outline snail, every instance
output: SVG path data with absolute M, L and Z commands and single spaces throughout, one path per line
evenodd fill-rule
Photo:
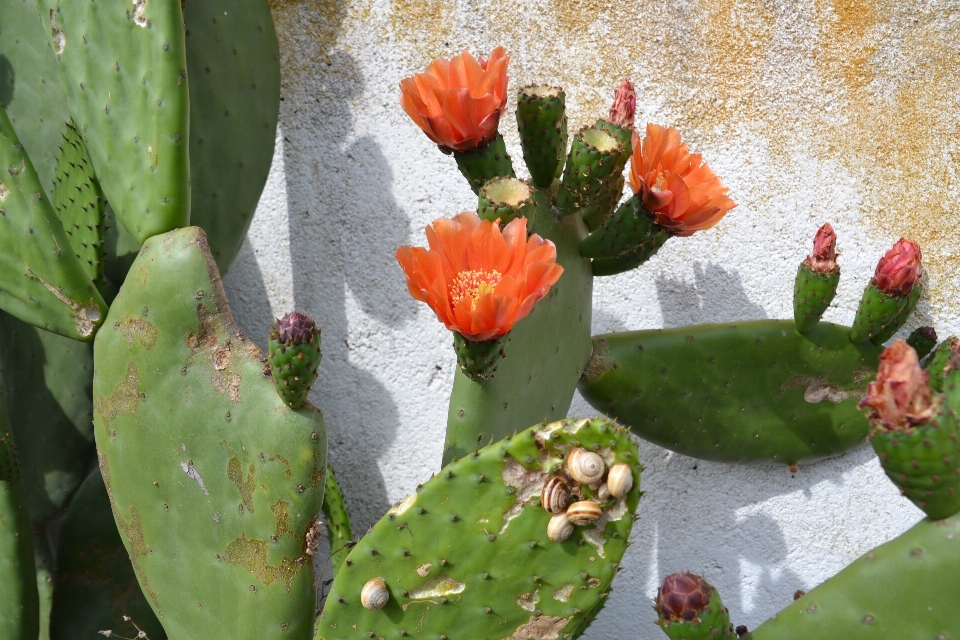
M 570 521 L 566 513 L 560 513 L 551 518 L 547 526 L 547 533 L 550 540 L 555 542 L 559 542 L 565 540 L 571 536 L 574 530 L 574 526 Z
M 602 511 L 601 507 L 597 502 L 590 500 L 584 500 L 573 503 L 567 510 L 566 516 L 573 525 L 582 526 L 595 522 L 600 518 Z
M 597 482 L 601 480 L 606 469 L 603 459 L 596 453 L 587 451 L 581 448 L 575 448 L 570 453 L 567 460 L 568 470 L 571 477 L 579 483 L 589 485 Z
M 564 512 L 570 500 L 570 493 L 567 485 L 562 478 L 555 476 L 551 476 L 544 484 L 541 494 L 541 504 L 549 513 L 556 514 Z
M 609 488 L 608 483 L 602 483 L 597 490 L 597 495 L 598 499 L 602 500 L 606 500 L 610 498 L 611 492 Z
M 633 475 L 630 466 L 626 464 L 621 463 L 615 465 L 610 469 L 607 480 L 607 485 L 610 495 L 617 498 L 623 497 L 633 487 Z
M 382 578 L 376 577 L 366 582 L 361 591 L 361 602 L 363 607 L 369 610 L 376 610 L 380 609 L 386 605 L 390 597 L 386 584 Z

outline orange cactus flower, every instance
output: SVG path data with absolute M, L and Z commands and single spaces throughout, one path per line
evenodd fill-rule
M 645 204 L 658 224 L 678 236 L 688 236 L 696 232 L 716 225 L 728 211 L 737 206 L 726 194 L 727 190 L 699 154 L 691 154 L 675 128 L 648 124 L 642 142 L 637 132 L 633 136 L 630 180 L 634 191 L 641 193 Z
M 411 118 L 442 150 L 463 152 L 487 145 L 496 136 L 501 113 L 506 105 L 508 80 L 507 69 L 509 58 L 502 47 L 496 47 L 487 59 L 476 60 L 468 51 L 449 60 L 435 59 L 424 72 L 401 81 L 401 106 Z
M 501 231 L 497 223 L 480 219 L 475 212 L 467 211 L 453 218 L 436 220 L 425 229 L 429 248 L 402 246 L 396 252 L 397 259 L 405 273 L 409 291 L 415 299 L 427 303 L 447 328 L 474 342 L 489 340 L 508 333 L 517 321 L 525 317 L 560 278 L 564 268 L 556 262 L 556 248 L 553 243 L 534 234 L 527 238 L 525 218 L 515 218 Z

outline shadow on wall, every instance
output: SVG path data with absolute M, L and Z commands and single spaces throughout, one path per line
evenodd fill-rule
M 710 322 L 724 322 L 763 319 L 767 317 L 764 308 L 750 301 L 745 292 L 739 274 L 735 271 L 728 271 L 714 263 L 694 263 L 693 268 L 695 277 L 692 283 L 661 274 L 657 276 L 655 281 L 662 314 L 664 329 L 690 324 L 698 324 Z

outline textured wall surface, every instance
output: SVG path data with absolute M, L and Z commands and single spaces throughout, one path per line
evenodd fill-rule
M 638 120 L 678 126 L 694 151 L 702 152 L 740 205 L 717 228 L 671 242 L 642 269 L 596 283 L 595 332 L 790 315 L 793 276 L 819 223 L 830 220 L 838 232 L 844 278 L 827 320 L 849 323 L 878 257 L 901 235 L 921 242 L 929 292 L 908 328 L 933 323 L 942 336 L 958 331 L 960 200 L 960 3 L 886 0 L 708 0 L 679 2 L 582 0 L 273 0 L 284 69 L 280 130 L 273 171 L 247 242 L 226 282 L 239 322 L 262 345 L 271 318 L 295 307 L 315 316 L 323 329 L 323 364 L 313 400 L 323 408 L 330 429 L 331 457 L 360 533 L 438 467 L 454 360 L 450 337 L 427 308 L 410 299 L 392 255 L 399 244 L 423 244 L 423 226 L 476 204 L 454 166 L 410 123 L 397 104 L 397 82 L 439 56 L 448 57 L 468 48 L 477 55 L 503 43 L 511 55 L 511 90 L 538 80 L 566 88 L 572 130 L 604 113 L 618 80 L 628 76 L 639 86 Z M 789 602 L 796 589 L 809 589 L 871 547 L 902 532 L 921 516 L 883 476 L 869 449 L 790 472 L 782 468 L 743 468 L 700 462 L 643 444 L 645 495 L 623 573 L 588 638 L 659 638 L 650 603 L 662 575 L 684 568 L 700 572 L 721 589 L 735 623 L 752 627 Z M 512 155 L 521 158 L 512 113 L 501 122 Z M 571 413 L 589 415 L 592 409 L 577 399 Z

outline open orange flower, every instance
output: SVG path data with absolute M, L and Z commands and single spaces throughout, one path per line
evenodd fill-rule
M 646 207 L 654 216 L 656 223 L 678 236 L 689 236 L 696 231 L 713 227 L 731 209 L 737 206 L 726 194 L 727 190 L 699 154 L 691 154 L 676 128 L 647 124 L 645 137 L 642 141 L 637 133 L 633 135 L 630 179 L 634 191 L 641 193 Z
M 507 97 L 507 69 L 509 58 L 502 47 L 496 47 L 487 60 L 477 60 L 467 51 L 449 60 L 435 59 L 424 72 L 401 81 L 401 106 L 416 124 L 443 150 L 464 152 L 486 145 L 496 136 L 501 113 L 505 106 Z
M 564 268 L 556 263 L 556 248 L 553 243 L 534 234 L 527 238 L 525 218 L 515 218 L 501 231 L 497 223 L 480 219 L 475 212 L 467 211 L 453 218 L 435 220 L 426 230 L 429 248 L 402 246 L 396 252 L 397 259 L 405 273 L 409 291 L 415 299 L 427 303 L 447 328 L 474 342 L 489 340 L 508 333 L 517 321 L 525 317 L 559 279 Z

